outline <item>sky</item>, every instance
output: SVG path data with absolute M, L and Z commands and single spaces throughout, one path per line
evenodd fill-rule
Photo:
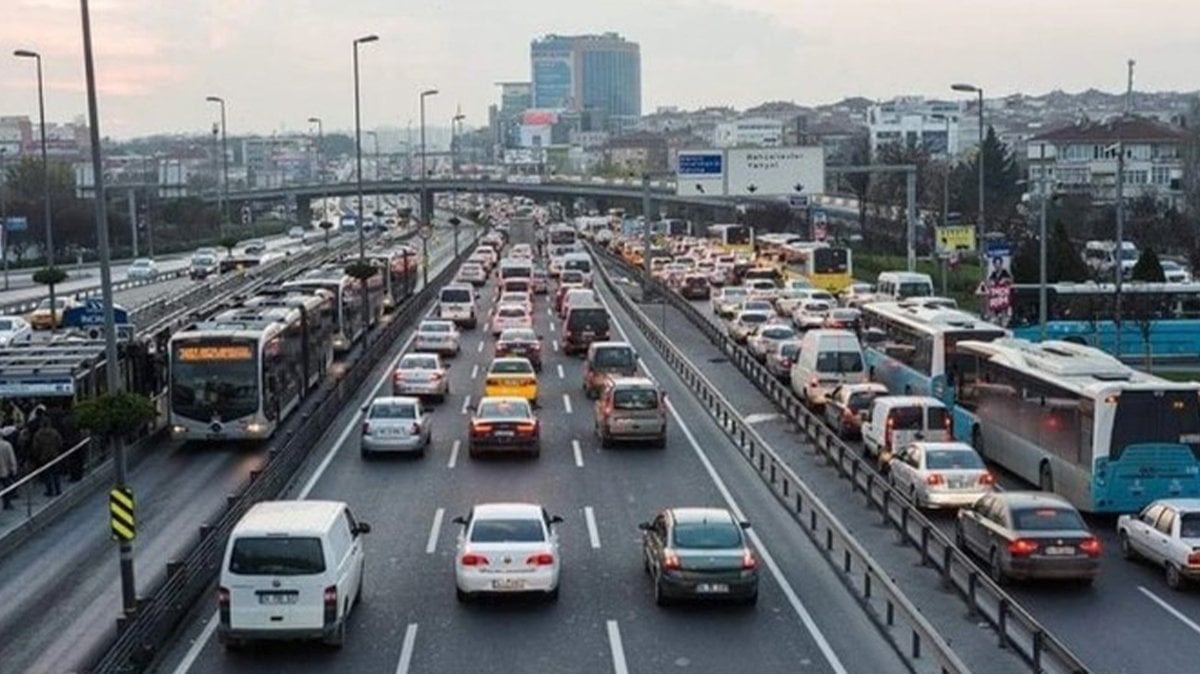
M 203 101 L 210 94 L 227 98 L 230 134 L 305 130 L 308 116 L 323 117 L 326 130 L 353 128 L 352 39 L 375 32 L 381 41 L 360 48 L 363 128 L 418 123 L 417 92 L 434 87 L 442 93 L 427 101 L 427 123 L 444 127 L 460 105 L 468 126 L 486 124 L 487 106 L 498 99 L 497 81 L 529 80 L 529 41 L 538 35 L 616 31 L 641 45 L 644 113 L 666 104 L 689 108 L 726 104 L 742 109 L 771 99 L 818 105 L 857 95 L 879 100 L 909 94 L 952 97 L 947 85 L 963 80 L 984 87 L 988 96 L 1051 91 L 1124 90 L 1127 59 L 1136 59 L 1135 89 L 1147 91 L 1200 90 L 1200 0 L 637 0 L 91 0 L 102 134 L 119 138 L 163 132 L 203 132 L 213 123 L 216 107 Z M 0 0 L 0 115 L 37 114 L 34 62 L 8 56 L 14 48 L 43 53 L 48 120 L 65 122 L 86 113 L 79 0 Z

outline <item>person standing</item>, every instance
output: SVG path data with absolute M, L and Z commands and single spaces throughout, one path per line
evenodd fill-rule
M 0 435 L 0 491 L 4 491 L 18 480 L 19 473 L 19 467 L 13 446 L 8 439 L 16 430 L 12 427 L 5 427 Z M 12 509 L 12 493 L 5 492 L 3 498 L 3 510 Z
M 49 466 L 52 462 L 60 456 L 63 450 L 63 438 L 44 415 L 40 415 L 37 429 L 34 433 L 31 441 L 33 458 L 36 466 L 40 468 L 45 467 L 42 476 L 42 480 L 45 487 L 44 495 L 48 497 L 55 497 L 61 494 L 61 467 L 57 465 Z

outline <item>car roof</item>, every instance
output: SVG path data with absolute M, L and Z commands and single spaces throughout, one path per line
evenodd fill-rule
M 629 342 L 612 340 L 610 341 L 598 341 L 591 344 L 589 348 L 593 349 L 612 348 L 627 348 L 632 349 L 633 347 Z
M 439 354 L 426 352 L 410 352 L 403 355 L 400 362 L 401 366 L 406 360 L 435 360 L 439 358 Z
M 1187 512 L 1200 511 L 1200 498 L 1168 498 L 1166 499 L 1159 499 L 1151 503 L 1151 505 L 1165 505 L 1181 511 Z
M 946 407 L 943 403 L 935 398 L 928 396 L 892 396 L 882 396 L 875 399 L 875 405 L 881 405 L 889 407 L 914 406 L 918 405 L 925 406 L 931 406 Z
M 668 509 L 668 513 L 675 523 L 726 522 L 734 522 L 735 518 L 730 511 L 724 508 L 708 507 L 679 507 Z
M 345 502 L 335 501 L 303 500 L 263 501 L 251 507 L 236 524 L 232 534 L 236 536 L 283 534 L 288 535 L 321 535 L 329 529 L 331 524 L 346 506 Z
M 531 503 L 511 502 L 498 502 L 477 504 L 472 507 L 472 519 L 505 519 L 514 518 L 535 519 L 542 520 L 543 506 Z
M 657 389 L 657 385 L 651 378 L 640 376 L 626 376 L 622 377 L 613 377 L 609 379 L 610 384 L 615 388 L 650 388 Z
M 966 443 L 958 441 L 918 441 L 909 443 L 909 446 L 916 446 L 924 450 L 963 450 L 975 453 L 974 447 Z
M 448 320 L 436 319 L 425 319 L 420 322 L 418 326 L 419 330 L 421 326 L 430 325 L 438 325 L 440 326 L 449 325 L 453 326 L 453 321 Z
M 373 407 L 377 405 L 415 405 L 419 407 L 422 404 L 419 398 L 411 396 L 381 396 L 372 400 L 370 404 Z
M 529 360 L 524 357 L 500 357 L 493 359 L 492 366 L 494 366 L 499 363 L 506 362 L 522 362 L 529 365 Z
M 1001 491 L 994 492 L 994 496 L 1004 500 L 1010 507 L 1027 508 L 1044 507 L 1048 506 L 1074 508 L 1067 500 L 1056 494 L 1039 491 Z

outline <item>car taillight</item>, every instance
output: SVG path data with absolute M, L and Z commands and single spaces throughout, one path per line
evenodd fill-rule
M 403 372 L 401 371 L 396 371 L 393 376 L 394 380 L 397 381 L 402 381 L 405 377 Z
M 673 550 L 667 549 L 663 551 L 662 567 L 665 569 L 677 570 L 681 568 L 681 562 L 677 554 Z
M 362 434 L 369 434 L 370 432 L 370 423 L 366 421 L 364 421 L 362 425 Z
M 1080 542 L 1078 546 L 1080 550 L 1090 557 L 1099 557 L 1102 551 L 1100 540 L 1094 537 L 1090 537 Z
M 754 570 L 757 566 L 757 561 L 751 550 L 745 549 L 742 558 L 742 570 Z
M 978 480 L 978 484 L 987 486 L 991 486 L 995 485 L 996 480 L 994 475 L 989 472 L 984 472 L 986 473 L 981 474 Z
M 781 358 L 780 361 L 781 366 L 785 368 L 790 368 L 792 364 L 791 358 Z
M 809 385 L 814 387 L 819 385 L 819 379 L 817 376 L 813 376 L 810 380 Z
M 440 372 L 433 372 L 431 375 L 431 379 L 435 381 L 440 380 L 444 378 L 444 373 Z
M 230 605 L 230 592 L 228 588 L 224 587 L 218 587 L 218 605 L 220 609 L 227 610 Z
M 1030 555 L 1038 550 L 1039 545 L 1035 540 L 1020 538 L 1010 542 L 1008 547 L 1010 554 L 1014 557 L 1025 557 Z
M 323 594 L 324 600 L 324 624 L 331 625 L 335 623 L 337 618 L 338 592 L 336 585 L 326 587 Z
M 945 485 L 946 481 L 945 477 L 939 473 L 931 473 L 926 477 L 926 481 L 928 485 L 933 486 Z
M 1187 566 L 1200 566 L 1200 548 L 1196 548 L 1189 553 L 1187 557 Z
M 472 425 L 472 432 L 476 434 L 481 434 L 490 433 L 493 428 L 492 424 L 488 423 L 476 423 Z
M 547 552 L 543 552 L 532 555 L 527 558 L 526 563 L 528 565 L 544 566 L 553 565 L 555 560 L 553 554 Z
M 489 560 L 484 556 L 473 553 L 467 553 L 462 556 L 460 561 L 463 566 L 485 566 L 489 565 Z
M 534 433 L 537 429 L 537 422 L 519 422 L 517 426 L 518 433 L 526 434 L 530 434 Z

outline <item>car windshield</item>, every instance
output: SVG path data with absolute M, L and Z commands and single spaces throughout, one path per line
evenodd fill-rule
M 680 548 L 701 549 L 725 549 L 741 547 L 742 543 L 742 535 L 741 528 L 733 522 L 724 521 L 722 522 L 684 522 L 676 523 L 673 534 L 675 546 Z
M 771 318 L 767 315 L 762 313 L 748 313 L 742 315 L 739 320 L 743 324 L 751 325 L 765 323 Z
M 784 343 L 780 348 L 779 352 L 782 357 L 789 358 L 795 358 L 800 350 L 800 343 L 792 342 L 790 343 Z
M 562 272 L 561 276 L 561 283 L 582 283 L 584 279 L 583 273 L 576 270 L 570 270 Z
M 624 410 L 652 410 L 658 408 L 658 392 L 650 388 L 619 388 L 613 392 L 613 408 Z
M 416 406 L 408 403 L 377 403 L 371 407 L 369 415 L 370 419 L 417 419 L 417 414 Z
M 600 367 L 629 367 L 635 365 L 636 359 L 633 349 L 629 347 L 606 347 L 596 349 L 593 359 L 593 365 Z
M 476 543 L 506 543 L 510 542 L 533 543 L 546 541 L 542 521 L 535 519 L 477 519 L 472 526 L 470 541 Z
M 1086 527 L 1077 511 L 1073 509 L 1051 506 L 1049 507 L 1023 508 L 1013 508 L 1012 515 L 1015 531 L 1037 531 L 1086 530 Z
M 286 576 L 309 575 L 321 573 L 325 570 L 325 563 L 320 540 L 316 538 L 273 537 L 245 537 L 236 539 L 230 556 L 229 572 L 240 575 L 253 575 Z
M 864 391 L 850 394 L 847 403 L 850 408 L 854 410 L 859 411 L 867 409 L 878 394 Z
M 863 362 L 861 354 L 856 351 L 820 351 L 817 355 L 816 368 L 818 372 L 828 373 L 863 372 Z
M 950 470 L 967 470 L 984 468 L 983 462 L 975 452 L 962 449 L 926 449 L 925 454 L 925 463 L 927 469 Z
M 447 323 L 434 323 L 426 322 L 421 324 L 418 331 L 425 333 L 450 333 L 452 330 L 451 324 Z
M 210 256 L 193 256 L 193 263 L 199 265 L 210 265 L 215 262 L 215 258 Z
M 446 289 L 442 291 L 440 299 L 442 302 L 457 303 L 467 303 L 471 302 L 471 295 L 469 290 L 464 288 L 460 289 Z
M 433 370 L 438 368 L 437 358 L 434 356 L 424 356 L 410 355 L 403 358 L 399 366 L 400 369 L 421 370 Z
M 748 291 L 743 288 L 730 288 L 724 290 L 723 295 L 724 299 L 730 299 L 746 297 L 748 295 Z
M 7 319 L 0 319 L 0 330 L 5 332 L 14 330 L 14 321 Z
M 771 327 L 763 330 L 762 336 L 774 340 L 780 340 L 795 338 L 795 331 L 785 326 L 781 326 L 779 327 Z
M 480 403 L 476 414 L 477 418 L 484 419 L 532 418 L 531 409 L 526 401 L 520 400 L 485 400 Z
M 512 329 L 503 331 L 498 341 L 507 342 L 533 342 L 537 341 L 536 334 L 531 330 L 525 330 Z
M 501 307 L 498 311 L 498 315 L 505 318 L 521 318 L 526 317 L 526 313 L 524 309 L 520 307 Z
M 499 360 L 494 362 L 491 368 L 491 374 L 528 374 L 534 372 L 529 362 L 523 359 L 516 360 Z

